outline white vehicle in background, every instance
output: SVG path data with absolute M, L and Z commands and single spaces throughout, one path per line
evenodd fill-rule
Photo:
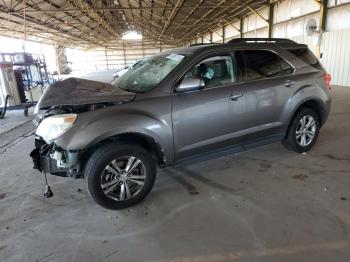
M 113 74 L 113 78 L 114 80 L 118 78 L 124 74 L 129 70 L 134 67 L 138 65 L 141 65 L 143 61 L 146 61 L 144 60 L 138 60 L 137 62 L 130 66 L 127 66 L 123 68 L 118 70 Z
M 113 74 L 113 78 L 114 80 L 118 78 L 122 75 L 126 73 L 130 68 L 132 66 L 127 66 L 121 69 L 119 69 Z

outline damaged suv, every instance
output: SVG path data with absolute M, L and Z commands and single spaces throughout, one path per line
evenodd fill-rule
M 191 161 L 196 158 L 215 156 L 239 151 L 280 140 L 290 149 L 300 153 L 310 150 L 316 141 L 320 128 L 326 121 L 330 108 L 330 76 L 306 46 L 286 39 L 236 39 L 224 44 L 200 45 L 177 49 L 148 58 L 110 84 L 72 78 L 52 84 L 45 92 L 37 105 L 35 149 L 31 154 L 36 168 L 46 173 L 77 178 L 86 178 L 90 195 L 100 205 L 109 209 L 121 209 L 140 202 L 150 191 L 156 179 L 156 168 Z

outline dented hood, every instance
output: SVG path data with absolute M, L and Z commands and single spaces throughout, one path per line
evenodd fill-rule
M 98 103 L 107 102 L 127 102 L 134 99 L 135 95 L 134 93 L 128 92 L 115 87 L 110 84 L 94 81 L 76 78 L 69 78 L 64 80 L 56 82 L 48 87 L 45 91 L 37 104 L 37 108 L 40 109 L 52 106 L 71 105 L 78 105 Z

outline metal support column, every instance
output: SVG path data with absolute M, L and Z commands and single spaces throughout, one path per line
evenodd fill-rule
M 326 29 L 327 18 L 328 10 L 328 0 L 322 0 L 320 4 L 320 28 L 322 34 Z
M 225 43 L 225 26 L 223 26 L 222 29 L 222 42 Z
M 243 38 L 243 19 L 241 16 L 240 21 L 240 38 Z
M 141 44 L 142 54 L 142 58 L 145 58 L 145 53 L 144 42 L 142 39 Z
M 126 54 L 125 49 L 124 42 L 122 42 L 123 55 L 124 61 L 124 67 L 126 67 Z
M 320 23 L 319 27 L 320 29 L 318 43 L 316 47 L 316 54 L 318 58 L 321 58 L 322 56 L 321 51 L 322 35 L 325 31 L 326 30 L 326 26 L 328 10 L 328 0 L 319 0 L 321 1 L 317 1 L 320 5 Z
M 23 35 L 24 33 L 23 38 L 23 49 L 24 53 L 26 52 L 26 48 L 25 48 L 27 36 L 26 15 L 26 0 L 23 0 Z M 12 5 L 12 2 L 11 3 Z
M 273 37 L 273 31 L 274 9 L 275 3 L 271 3 L 269 7 L 269 14 L 268 23 L 269 21 L 268 28 L 268 37 L 271 38 Z
M 109 70 L 109 65 L 108 61 L 107 50 L 106 45 L 104 48 L 105 54 L 105 58 L 107 70 Z

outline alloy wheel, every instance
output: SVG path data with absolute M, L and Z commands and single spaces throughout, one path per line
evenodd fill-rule
M 296 140 L 299 145 L 303 147 L 310 145 L 314 138 L 316 131 L 316 123 L 313 117 L 309 115 L 306 115 L 301 118 L 297 126 L 296 131 Z
M 101 186 L 102 190 L 107 197 L 113 200 L 118 201 L 124 201 L 132 198 L 136 196 L 140 193 L 144 186 L 146 179 L 147 174 L 145 166 L 140 159 L 133 156 L 123 156 L 115 159 L 108 164 L 104 169 L 101 176 Z

